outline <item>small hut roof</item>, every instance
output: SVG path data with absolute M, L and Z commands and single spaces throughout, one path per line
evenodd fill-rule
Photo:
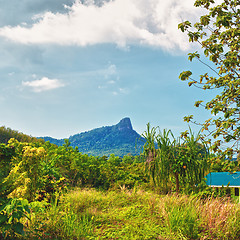
M 213 187 L 227 187 L 227 186 L 231 187 L 235 187 L 240 188 L 240 172 L 228 173 L 230 172 L 214 172 L 210 173 L 206 176 L 207 180 L 207 185 Z

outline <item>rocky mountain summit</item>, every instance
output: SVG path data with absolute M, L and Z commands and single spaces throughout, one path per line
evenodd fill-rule
M 78 147 L 80 152 L 96 156 L 100 156 L 114 154 L 118 156 L 123 156 L 128 154 L 135 155 L 140 154 L 145 141 L 133 128 L 131 122 L 130 118 L 126 117 L 121 120 L 118 124 L 111 126 L 107 126 L 94 129 L 90 131 L 84 132 L 71 136 L 68 138 L 70 142 L 72 147 Z M 49 141 L 59 146 L 64 144 L 64 139 L 56 139 L 49 137 L 43 137 L 44 141 Z

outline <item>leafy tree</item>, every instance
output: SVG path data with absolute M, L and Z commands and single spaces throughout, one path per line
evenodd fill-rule
M 6 178 L 11 171 L 12 163 L 12 158 L 16 155 L 14 147 L 9 145 L 4 144 L 0 144 L 0 239 L 11 239 L 15 238 L 17 234 L 24 234 L 23 228 L 23 224 L 19 221 L 27 215 L 30 211 L 28 207 L 28 203 L 27 200 L 21 199 L 16 199 L 8 198 L 8 196 L 14 189 L 14 179 L 8 179 Z
M 233 172 L 240 171 L 240 162 L 238 161 L 227 159 L 220 155 L 221 156 L 215 156 L 213 157 L 211 162 L 211 166 L 210 168 L 212 172 Z
M 188 20 L 178 25 L 183 32 L 188 32 L 189 42 L 198 42 L 204 51 L 204 55 L 214 64 L 214 68 L 202 61 L 199 52 L 189 53 L 189 60 L 197 59 L 200 62 L 208 66 L 212 74 L 204 73 L 197 79 L 192 78 L 192 71 L 186 71 L 182 72 L 179 77 L 182 80 L 188 80 L 189 87 L 193 85 L 206 90 L 217 89 L 219 93 L 213 99 L 206 103 L 200 100 L 195 103 L 196 107 L 202 106 L 211 111 L 213 117 L 201 124 L 204 130 L 207 130 L 209 134 L 215 139 L 212 148 L 215 152 L 222 153 L 230 157 L 235 153 L 239 154 L 240 132 L 240 56 L 239 52 L 240 48 L 240 0 L 223 0 L 221 4 L 217 5 L 214 0 L 196 0 L 194 5 L 197 7 L 202 7 L 207 10 L 207 14 L 200 17 L 200 21 L 192 25 Z M 184 118 L 187 122 L 191 121 L 196 123 L 192 115 Z M 226 148 L 222 149 L 223 143 L 228 143 Z
M 12 147 L 10 147 L 5 144 L 0 144 L 0 205 L 1 207 L 1 202 L 4 202 L 7 197 L 7 195 L 13 190 L 12 183 L 14 182 L 5 182 L 4 179 L 9 173 L 11 170 L 11 159 L 15 154 L 15 149 Z
M 0 174 L 0 178 L 2 177 L 6 177 L 8 174 L 11 168 L 11 158 L 15 155 L 15 151 L 14 147 L 11 147 L 5 144 L 0 143 L 0 170 L 1 168 Z
M 11 194 L 11 196 L 24 197 L 31 201 L 35 199 L 38 188 L 39 189 L 42 178 L 42 169 L 41 162 L 44 158 L 46 153 L 45 149 L 42 147 L 34 147 L 29 145 L 25 145 L 22 150 L 22 154 L 17 156 L 15 160 L 17 162 L 13 165 L 9 175 L 5 179 L 6 182 L 13 182 L 13 186 L 15 189 Z M 14 142 L 15 146 L 22 143 L 16 142 Z

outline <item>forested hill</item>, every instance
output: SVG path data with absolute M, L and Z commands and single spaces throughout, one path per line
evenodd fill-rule
M 80 133 L 69 137 L 68 139 L 73 147 L 78 147 L 80 152 L 85 153 L 96 156 L 100 156 L 114 154 L 118 156 L 123 156 L 128 154 L 135 155 L 140 154 L 145 141 L 135 130 L 133 130 L 130 118 L 123 118 L 118 124 L 111 126 L 107 126 L 91 130 L 91 131 Z M 50 142 L 60 146 L 64 143 L 64 139 L 56 139 L 49 137 L 42 137 L 46 141 L 50 141 Z
M 1 126 L 0 129 L 0 143 L 4 143 L 7 144 L 10 139 L 13 138 L 17 139 L 20 142 L 41 142 L 44 140 L 38 139 L 36 138 L 22 133 L 15 130 L 9 129 L 11 128 L 6 128 L 5 126 Z

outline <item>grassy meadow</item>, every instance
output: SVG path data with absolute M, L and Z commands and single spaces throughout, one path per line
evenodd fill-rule
M 201 201 L 198 197 L 183 195 L 162 195 L 138 189 L 127 190 L 123 187 L 118 191 L 99 191 L 95 189 L 75 189 L 59 197 L 54 203 L 50 204 L 42 202 L 33 202 L 31 205 L 31 217 L 28 221 L 26 218 L 24 224 L 26 231 L 22 239 L 137 239 L 225 239 L 240 239 L 240 205 L 232 202 L 230 198 L 209 198 Z

